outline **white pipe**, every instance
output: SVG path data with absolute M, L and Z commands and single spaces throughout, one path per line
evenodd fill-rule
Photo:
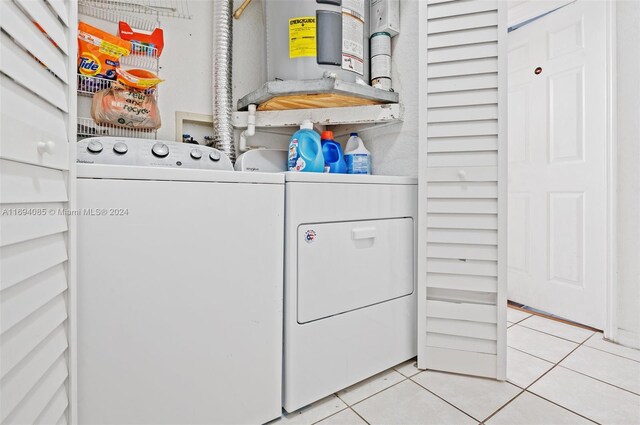
M 256 109 L 256 105 L 251 103 L 248 107 L 247 128 L 240 133 L 239 150 L 241 152 L 245 152 L 249 150 L 247 146 L 247 139 L 255 135 Z

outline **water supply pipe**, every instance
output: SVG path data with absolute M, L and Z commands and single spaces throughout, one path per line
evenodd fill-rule
M 248 150 L 247 143 L 247 139 L 255 135 L 256 109 L 256 105 L 251 103 L 248 107 L 247 124 L 247 128 L 242 132 L 240 136 L 239 147 L 239 152 L 244 152 Z
M 213 6 L 213 109 L 214 146 L 228 156 L 235 163 L 234 129 L 232 122 L 232 26 L 233 0 L 214 0 Z

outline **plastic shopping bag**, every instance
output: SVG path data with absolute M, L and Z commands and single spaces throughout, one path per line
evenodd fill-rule
M 155 130 L 161 127 L 161 121 L 156 99 L 155 92 L 152 92 L 128 88 L 115 83 L 112 87 L 98 92 L 94 94 L 91 112 L 92 117 L 98 124 L 105 125 L 109 125 L 136 130 Z

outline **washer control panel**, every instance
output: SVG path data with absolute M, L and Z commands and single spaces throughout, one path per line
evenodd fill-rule
M 233 171 L 233 165 L 227 156 L 219 150 L 207 146 L 167 141 L 131 138 L 109 137 L 91 137 L 77 142 L 77 163 L 121 165 L 199 169 Z

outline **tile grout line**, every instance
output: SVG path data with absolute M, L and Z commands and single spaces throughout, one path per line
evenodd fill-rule
M 588 348 L 592 348 L 585 344 L 590 338 L 579 344 L 577 347 L 566 355 L 551 368 L 528 386 L 524 389 L 527 390 L 534 384 L 544 376 L 556 368 L 556 366 L 569 370 L 573 372 L 608 385 L 619 389 L 637 396 L 640 396 L 640 394 L 634 392 L 598 378 L 592 376 L 573 369 L 560 364 L 562 362 L 581 347 L 583 346 Z
M 496 411 L 492 413 L 487 417 L 484 420 L 480 421 L 483 424 L 495 415 L 500 411 L 504 409 L 506 406 L 510 404 L 516 399 L 526 392 L 526 390 L 525 390 L 520 387 L 516 386 L 517 388 L 521 390 L 521 391 L 508 401 L 497 409 Z
M 315 425 L 325 420 L 349 409 L 349 407 L 345 402 L 346 407 L 339 410 L 327 416 L 317 420 L 317 421 L 311 423 L 311 425 Z M 340 399 L 338 400 L 342 401 L 344 404 L 344 401 Z
M 594 420 L 576 412 L 568 408 L 557 403 L 540 396 L 537 394 L 529 390 L 532 386 L 557 367 L 563 367 L 559 364 L 581 347 L 588 339 L 588 338 L 578 345 L 572 350 L 568 353 L 556 363 L 548 370 L 536 379 L 525 388 L 524 391 L 539 397 L 570 412 L 588 420 L 595 423 L 599 423 Z
M 354 409 L 350 406 L 349 405 L 349 409 L 353 412 L 359 417 L 368 425 L 370 425 L 370 423 L 361 415 Z
M 553 365 L 555 365 L 555 363 L 554 362 L 535 355 L 522 350 L 508 345 L 507 347 L 517 351 L 521 353 L 523 353 L 540 360 L 544 361 Z
M 595 377 L 563 365 L 558 364 L 557 366 L 589 378 L 594 380 L 608 385 L 613 387 L 640 397 L 640 393 L 637 393 L 614 384 Z
M 369 399 L 370 398 L 387 390 L 411 378 L 406 377 L 403 375 L 398 372 L 401 376 L 403 376 L 403 379 L 391 385 L 364 398 L 352 404 L 347 403 L 345 400 L 343 400 L 336 392 L 336 396 L 342 401 L 350 408 Z
M 552 366 L 549 370 L 544 373 L 525 388 L 525 390 L 527 390 L 533 385 L 553 370 L 563 361 L 577 350 L 583 345 L 586 340 L 585 341 L 576 346 L 575 348 L 568 353 Z
M 552 364 L 553 366 L 530 384 L 524 388 L 523 392 L 498 409 L 497 411 L 483 421 L 483 423 L 487 421 L 505 407 L 518 397 L 525 392 L 541 398 L 555 405 L 576 415 L 595 423 L 599 423 L 598 422 L 544 397 L 529 390 L 533 385 L 557 367 L 563 368 L 597 381 L 632 394 L 640 396 L 640 395 L 634 392 L 586 374 L 567 367 L 560 364 L 562 362 L 581 347 L 583 346 L 590 348 L 597 349 L 584 344 L 589 340 L 597 333 L 595 332 L 579 344 L 574 341 L 566 340 L 578 344 L 575 348 L 568 353 L 556 363 L 551 362 L 547 360 L 510 346 L 510 348 Z M 598 350 L 605 353 L 615 355 L 617 354 L 607 352 L 603 350 Z M 535 329 L 529 328 L 529 329 L 543 333 L 545 333 Z M 626 358 L 622 356 L 617 356 L 619 357 Z M 557 337 L 561 339 L 565 338 Z M 633 361 L 633 359 L 627 359 Z
M 537 394 L 527 391 L 528 388 L 552 370 L 588 340 L 595 335 L 595 332 L 587 338 L 581 343 L 577 343 L 573 341 L 531 328 L 521 325 L 525 328 L 571 342 L 578 345 L 558 362 L 554 363 L 513 347 L 509 347 L 515 350 L 552 364 L 554 365 L 546 372 L 528 386 L 524 388 L 510 382 L 506 381 L 507 382 L 520 390 L 520 392 L 488 417 L 484 420 L 479 420 L 432 391 L 428 389 L 412 379 L 415 376 L 428 370 L 422 370 L 410 376 L 406 376 L 393 367 L 387 370 L 392 370 L 402 376 L 403 379 L 352 404 L 348 403 L 340 397 L 339 392 L 334 395 L 348 407 L 346 407 L 313 423 L 316 424 L 348 409 L 352 411 L 365 422 L 368 423 L 353 407 L 365 401 L 370 398 L 406 381 L 409 380 L 433 395 L 456 409 L 481 424 L 488 420 L 514 400 L 526 392 L 538 396 Z M 529 316 L 513 323 L 511 326 L 517 325 L 535 315 L 530 314 Z M 584 417 L 564 407 L 552 402 L 554 404 L 579 416 Z M 585 375 L 593 379 L 595 378 Z M 573 370 L 568 368 L 565 369 Z
M 633 361 L 640 364 L 640 360 L 638 360 L 615 353 L 614 353 L 597 348 L 590 345 L 586 345 L 584 346 L 600 352 L 605 353 L 628 360 Z M 622 346 L 622 347 L 629 348 L 629 347 Z M 591 339 L 590 337 L 587 341 Z M 616 343 L 612 343 L 610 344 L 614 344 Z
M 529 391 L 524 389 L 512 399 L 510 400 L 481 422 L 483 424 L 484 424 L 505 408 L 505 407 L 524 394 L 529 394 L 533 396 L 538 397 L 556 406 L 573 414 L 596 424 L 601 425 L 594 420 L 589 418 L 574 411 L 551 400 L 549 400 L 535 393 Z
M 380 393 L 401 383 L 405 381 L 411 379 L 395 369 L 395 366 L 389 369 L 394 371 L 403 377 L 403 379 L 385 388 L 358 401 L 353 404 L 350 404 L 346 401 L 341 398 L 338 392 L 334 393 L 335 396 L 347 406 L 347 407 L 336 412 L 328 416 L 322 418 L 312 424 L 316 424 L 345 410 L 350 409 L 357 415 L 361 418 L 368 424 L 370 423 L 365 419 L 356 411 L 352 407 Z M 420 371 L 413 375 L 413 376 L 422 372 Z
M 574 341 L 570 339 L 564 338 L 564 337 L 548 333 L 548 332 L 543 331 L 533 328 L 528 327 L 530 326 L 522 325 L 521 323 L 528 319 L 528 318 L 519 322 L 514 325 L 518 325 L 531 331 L 535 331 L 542 334 L 551 336 L 555 338 L 561 339 L 565 341 L 573 342 L 575 344 L 581 344 L 585 342 L 591 338 L 591 337 L 597 333 L 594 332 L 583 341 L 581 342 Z
M 517 398 L 526 392 L 533 394 L 537 396 L 537 394 L 527 391 L 529 388 L 545 376 L 554 369 L 565 359 L 585 343 L 587 339 L 578 345 L 556 363 L 550 362 L 548 360 L 544 360 L 553 365 L 550 369 L 545 372 L 526 387 L 516 396 L 500 407 L 494 412 L 482 421 L 480 422 L 484 423 L 489 420 L 502 410 Z M 577 415 L 587 419 L 593 422 L 596 422 L 568 409 L 567 408 L 556 403 L 553 403 L 564 409 L 569 411 Z M 533 357 L 540 358 L 535 356 Z M 515 387 L 522 388 L 517 386 Z M 520 350 L 519 351 L 524 352 Z
M 572 410 L 566 407 L 561 405 L 554 401 L 546 398 L 540 395 L 527 390 L 525 390 L 525 392 L 532 395 L 540 398 L 554 405 L 559 407 L 564 410 L 568 411 L 580 417 L 596 424 L 600 425 L 600 423 L 594 420 Z
M 595 334 L 593 334 L 580 343 L 562 338 L 558 337 L 557 338 L 571 342 L 578 345 L 563 357 L 556 363 L 541 358 L 512 347 L 509 347 L 551 364 L 552 364 L 552 367 L 531 383 L 527 387 L 523 388 L 506 380 L 503 382 L 507 382 L 520 390 L 520 392 L 486 418 L 483 420 L 479 420 L 449 402 L 416 382 L 420 386 L 452 406 L 457 409 L 476 420 L 481 424 L 483 424 L 494 416 L 519 397 L 526 392 L 533 395 L 538 396 L 537 394 L 527 391 L 530 387 L 556 367 L 564 360 L 579 348 Z M 597 423 L 597 422 L 556 403 L 546 400 L 561 408 L 575 414 L 592 422 Z M 548 335 L 550 335 L 540 331 L 530 328 L 526 328 Z M 531 316 L 513 324 L 515 325 L 531 317 Z M 551 335 L 552 336 L 557 337 L 555 335 Z
M 586 345 L 586 342 L 595 336 L 598 332 L 594 332 L 588 337 L 581 342 L 578 342 L 523 325 L 521 326 L 534 331 L 576 344 L 577 346 L 555 363 L 514 347 L 508 347 L 515 350 L 551 364 L 553 366 L 525 388 L 508 381 L 507 382 L 521 391 L 485 419 L 481 421 L 476 418 L 432 391 L 412 379 L 414 377 L 428 370 L 420 370 L 416 373 L 408 377 L 393 367 L 389 369 L 401 375 L 403 379 L 352 404 L 348 403 L 335 393 L 336 397 L 346 405 L 347 407 L 338 411 L 315 422 L 317 423 L 343 412 L 348 409 L 354 413 L 366 423 L 369 424 L 353 407 L 387 390 L 408 380 L 415 384 L 474 420 L 482 424 L 489 420 L 511 403 L 525 393 L 538 397 L 548 402 L 574 414 L 595 423 L 597 422 L 551 400 L 549 400 L 529 390 L 534 385 L 558 366 L 613 387 L 638 396 L 640 395 L 634 392 L 586 374 L 567 367 L 560 364 L 582 346 L 584 346 L 610 355 L 640 363 L 639 361 L 617 354 Z M 533 316 L 533 315 L 513 323 L 511 326 L 519 324 Z
M 518 324 L 527 319 L 531 317 L 532 315 L 529 316 L 524 318 L 520 320 L 514 322 L 510 322 L 512 323 L 512 326 Z
M 576 341 L 553 334 L 537 329 L 527 326 L 523 324 L 520 324 L 520 326 L 524 327 L 530 330 L 534 330 L 535 331 L 543 334 L 552 336 L 560 339 L 578 344 L 581 344 L 585 342 L 589 339 L 594 335 L 595 335 L 595 331 L 581 343 Z
M 472 419 L 479 423 L 483 422 L 473 416 L 445 399 L 432 391 L 428 389 L 419 383 L 410 378 L 411 381 L 417 385 L 425 390 L 452 407 L 461 412 Z M 422 372 L 421 373 L 425 373 L 430 370 L 428 369 L 427 369 Z M 420 373 L 419 374 L 413 375 L 416 376 L 420 374 Z

